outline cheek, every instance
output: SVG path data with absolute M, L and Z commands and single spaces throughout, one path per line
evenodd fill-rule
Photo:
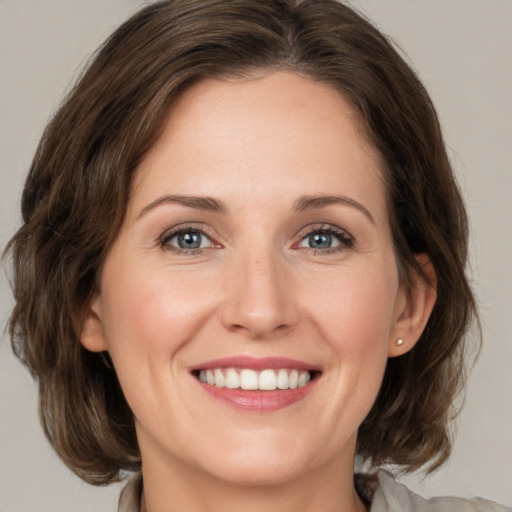
M 122 352 L 135 351 L 142 353 L 154 352 L 163 354 L 176 349 L 192 336 L 201 323 L 201 312 L 208 308 L 211 297 L 209 293 L 198 293 L 198 278 L 191 279 L 177 273 L 170 274 L 165 268 L 152 269 L 146 268 L 134 270 L 132 264 L 129 271 L 123 272 L 121 264 L 107 274 L 108 278 L 105 283 L 102 305 L 105 319 L 106 335 L 110 350 L 115 352 L 122 347 Z
M 322 334 L 323 339 L 328 340 L 331 352 L 331 369 L 333 370 L 335 395 L 340 397 L 339 404 L 352 410 L 352 415 L 345 415 L 340 412 L 339 417 L 350 418 L 357 423 L 362 421 L 373 404 L 379 390 L 388 357 L 388 348 L 395 320 L 395 301 L 398 288 L 398 278 L 393 266 L 389 266 L 386 273 L 378 268 L 376 272 L 369 268 L 362 272 L 344 272 L 330 281 L 328 287 L 314 305 L 310 304 L 310 310 L 314 309 L 313 317 L 317 328 Z
M 150 265 L 141 258 L 141 265 L 137 264 L 137 258 L 127 261 L 117 258 L 116 265 L 106 266 L 104 274 L 105 278 L 102 288 L 102 309 L 106 343 L 122 388 L 132 409 L 143 416 L 147 410 L 153 415 L 155 410 L 165 409 L 165 400 L 172 402 L 176 400 L 174 379 L 179 372 L 184 352 L 183 347 L 188 347 L 214 315 L 219 296 L 211 272 L 200 272 L 191 268 L 179 272 L 173 271 L 161 263 Z M 162 388 L 170 395 L 162 394 Z
M 178 363 L 179 350 L 191 340 L 204 324 L 205 312 L 211 309 L 211 293 L 198 293 L 197 283 L 185 275 L 171 274 L 163 268 L 152 268 L 134 265 L 132 260 L 129 266 L 118 260 L 115 266 L 107 267 L 102 288 L 102 302 L 101 306 L 106 343 L 122 388 L 127 400 L 137 417 L 146 418 L 154 416 L 156 411 L 165 410 L 166 401 L 173 403 L 177 401 L 171 368 Z
M 319 329 L 323 330 L 326 338 L 330 340 L 334 347 L 356 353 L 363 357 L 372 353 L 369 349 L 387 345 L 395 320 L 395 302 L 398 290 L 398 279 L 396 267 L 392 264 L 376 266 L 367 265 L 362 268 L 350 268 L 338 273 L 331 273 L 328 279 L 324 279 L 321 293 L 309 295 L 308 304 L 305 309 L 311 311 Z

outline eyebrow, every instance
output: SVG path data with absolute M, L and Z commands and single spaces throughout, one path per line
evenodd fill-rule
M 155 200 L 141 210 L 137 218 L 138 219 L 154 208 L 166 204 L 179 204 L 190 208 L 225 214 L 228 210 L 226 206 L 220 201 L 211 197 L 184 195 L 165 195 Z M 298 212 L 322 208 L 335 204 L 340 204 L 353 207 L 360 211 L 375 225 L 375 221 L 368 209 L 358 202 L 345 196 L 331 195 L 326 196 L 322 195 L 307 195 L 300 198 L 295 202 L 294 209 Z
M 219 213 L 227 213 L 227 208 L 222 202 L 216 199 L 209 197 L 185 195 L 165 195 L 152 202 L 141 210 L 137 218 L 138 220 L 140 218 L 148 212 L 159 206 L 166 204 L 177 204 L 196 209 Z
M 356 208 L 360 211 L 370 220 L 372 224 L 375 224 L 375 220 L 368 209 L 358 202 L 345 196 L 331 195 L 323 196 L 325 195 L 315 195 L 317 196 L 308 195 L 300 198 L 295 202 L 295 211 L 303 211 L 322 208 L 335 204 L 340 204 Z

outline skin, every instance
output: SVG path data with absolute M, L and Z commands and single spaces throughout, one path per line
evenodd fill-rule
M 290 73 L 273 72 L 245 80 L 207 80 L 193 86 L 176 101 L 162 134 L 137 171 L 123 224 L 102 269 L 100 289 L 84 321 L 81 340 L 88 350 L 109 352 L 134 415 L 143 464 L 145 506 L 149 512 L 190 511 L 365 511 L 352 485 L 357 430 L 376 398 L 388 357 L 406 353 L 419 338 L 435 300 L 435 291 L 415 275 L 412 288 L 404 288 L 399 279 L 388 219 L 385 190 L 377 154 L 360 133 L 355 113 L 341 95 L 330 87 Z M 321 375 L 305 399 L 273 412 L 239 410 L 207 395 L 189 369 L 205 361 L 235 355 L 294 358 L 321 369 Z M 161 198 L 170 195 L 209 197 L 222 202 L 224 211 L 213 211 Z M 176 229 L 203 231 L 202 249 L 183 252 L 173 234 Z M 345 200 L 296 210 L 297 202 L 305 196 L 339 196 Z M 329 248 L 313 248 L 309 234 L 334 228 Z M 426 256 L 417 256 L 432 274 Z

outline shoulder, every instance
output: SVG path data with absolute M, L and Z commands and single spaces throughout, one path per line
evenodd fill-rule
M 449 496 L 426 499 L 412 492 L 404 485 L 397 482 L 389 472 L 382 470 L 377 473 L 377 478 L 372 487 L 365 486 L 367 491 L 371 492 L 371 496 L 367 496 L 371 502 L 370 512 L 392 512 L 396 511 L 405 512 L 511 512 L 511 509 L 481 498 L 467 499 L 453 497 Z M 363 495 L 365 492 L 365 488 L 363 485 Z

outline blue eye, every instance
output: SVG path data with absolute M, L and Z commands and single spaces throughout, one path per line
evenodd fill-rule
M 318 232 L 309 235 L 303 239 L 300 244 L 301 247 L 308 247 L 314 249 L 325 249 L 335 247 L 340 245 L 340 241 L 334 237 L 329 233 L 322 232 Z
M 187 229 L 186 230 L 182 230 L 173 233 L 169 236 L 165 237 L 162 241 L 162 246 L 171 246 L 172 248 L 185 251 L 190 250 L 197 250 L 214 246 L 212 241 L 201 231 L 192 229 Z
M 298 247 L 316 250 L 336 250 L 354 246 L 354 241 L 350 235 L 344 231 L 331 228 L 323 228 L 312 231 L 306 236 L 302 238 Z

